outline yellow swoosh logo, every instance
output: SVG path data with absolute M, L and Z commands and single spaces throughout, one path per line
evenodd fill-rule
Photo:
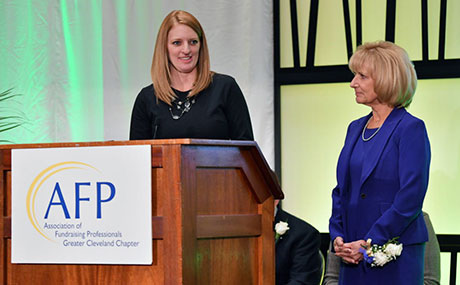
M 54 242 L 54 240 L 47 236 L 42 228 L 39 224 L 38 220 L 35 213 L 35 202 L 37 194 L 44 182 L 52 176 L 60 172 L 65 170 L 76 169 L 83 169 L 86 167 L 93 169 L 99 172 L 99 170 L 92 166 L 86 163 L 75 161 L 68 161 L 64 162 L 61 162 L 50 166 L 38 174 L 31 184 L 28 190 L 26 198 L 26 206 L 28 218 L 32 225 L 37 231 L 41 235 L 45 238 L 49 240 Z

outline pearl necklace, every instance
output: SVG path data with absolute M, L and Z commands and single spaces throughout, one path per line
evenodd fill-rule
M 372 139 L 379 131 L 383 124 L 379 126 L 377 130 L 368 138 L 367 139 L 364 137 L 365 131 L 369 123 L 373 116 L 371 116 L 364 127 L 362 133 L 362 139 L 365 143 L 366 142 Z

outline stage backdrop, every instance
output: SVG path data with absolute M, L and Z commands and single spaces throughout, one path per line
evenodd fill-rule
M 1 0 L 0 8 L 0 92 L 13 88 L 13 92 L 23 94 L 12 101 L 0 102 L 0 116 L 20 113 L 26 119 L 24 126 L 0 134 L 0 140 L 8 140 L 14 143 L 64 142 L 115 140 L 128 140 L 130 116 L 134 100 L 141 88 L 150 84 L 150 68 L 157 31 L 164 17 L 174 9 L 186 10 L 195 15 L 202 24 L 208 40 L 211 58 L 211 66 L 214 71 L 231 75 L 236 79 L 242 89 L 248 103 L 256 139 L 269 162 L 273 167 L 273 64 L 272 1 L 236 0 L 232 1 L 220 0 L 118 0 L 88 1 L 54 0 L 33 0 L 27 1 Z

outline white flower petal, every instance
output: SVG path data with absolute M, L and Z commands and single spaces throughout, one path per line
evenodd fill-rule
M 281 221 L 279 222 L 275 225 L 275 230 L 277 234 L 281 235 L 285 234 L 288 229 L 289 231 L 288 223 L 286 222 Z

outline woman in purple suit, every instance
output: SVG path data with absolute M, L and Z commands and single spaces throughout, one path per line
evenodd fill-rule
M 371 107 L 372 112 L 366 116 L 352 122 L 348 128 L 345 143 L 340 155 L 337 168 L 337 185 L 332 192 L 333 206 L 329 227 L 334 253 L 342 259 L 339 284 L 423 284 L 424 250 L 428 235 L 422 212 L 422 207 L 428 184 L 430 157 L 430 146 L 424 122 L 408 113 L 406 109 L 411 103 L 416 88 L 417 80 L 414 68 L 405 50 L 393 43 L 380 41 L 361 45 L 350 59 L 349 67 L 355 75 L 350 85 L 355 91 L 355 102 Z M 365 250 L 378 245 L 383 245 L 391 240 L 396 241 L 403 247 L 399 256 L 393 253 L 393 258 L 381 259 L 392 255 L 383 253 L 372 255 Z

